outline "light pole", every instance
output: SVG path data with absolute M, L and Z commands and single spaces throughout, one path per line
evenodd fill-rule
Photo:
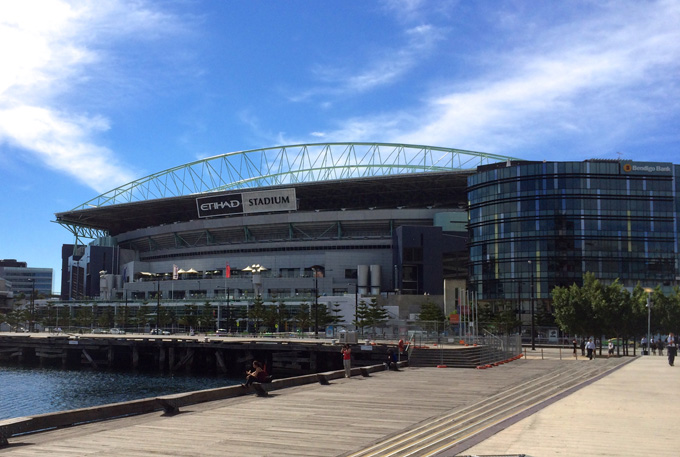
M 31 282 L 32 286 L 31 299 L 31 315 L 29 325 L 29 331 L 32 332 L 34 331 L 35 323 L 34 324 L 35 318 L 34 298 L 35 296 L 35 279 L 33 278 L 29 278 L 31 279 L 27 279 Z
M 651 324 L 651 297 L 652 289 L 650 288 L 645 288 L 644 290 L 648 293 L 647 298 L 648 319 L 647 320 L 647 342 L 646 355 L 650 355 L 650 346 Z
M 160 318 L 160 281 L 161 280 L 157 279 L 157 295 L 156 316 L 156 332 L 157 336 L 159 334 Z
M 262 287 L 262 283 L 261 272 L 268 269 L 259 264 L 254 264 L 244 268 L 242 271 L 250 271 L 252 274 L 252 279 L 254 290 L 255 297 L 261 296 L 263 291 Z M 247 316 L 246 331 L 249 332 L 249 317 Z M 247 302 L 247 315 L 249 310 L 249 307 Z
M 358 330 L 358 284 L 354 284 L 355 290 L 355 321 L 355 326 Z
M 317 265 L 313 265 L 311 269 L 313 273 L 315 281 L 315 294 L 314 311 L 315 327 L 314 332 L 315 338 L 318 338 L 318 328 L 319 324 L 318 307 L 318 299 L 319 295 L 318 284 L 318 274 L 322 271 L 322 267 Z
M 531 278 L 530 288 L 531 292 L 530 300 L 531 302 L 531 350 L 535 352 L 535 345 L 534 312 L 534 272 L 532 262 L 530 259 L 528 262 L 530 270 Z

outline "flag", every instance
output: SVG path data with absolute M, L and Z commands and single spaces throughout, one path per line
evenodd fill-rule
M 177 280 L 178 278 L 178 269 L 177 265 L 173 265 L 173 273 L 172 278 L 173 280 Z
M 230 278 L 231 275 L 231 271 L 230 266 L 227 262 L 225 270 L 225 276 L 226 278 Z

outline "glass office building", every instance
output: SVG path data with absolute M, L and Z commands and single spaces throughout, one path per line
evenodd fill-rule
M 477 292 L 479 300 L 517 300 L 524 308 L 531 297 L 547 302 L 554 287 L 581 284 L 585 272 L 591 272 L 603 282 L 610 283 L 618 278 L 626 287 L 633 287 L 639 282 L 643 287 L 676 286 L 678 278 L 678 257 L 677 216 L 680 209 L 677 178 L 680 166 L 664 163 L 590 160 L 582 162 L 509 162 L 479 167 L 478 173 L 468 178 L 470 256 L 469 277 L 472 290 Z

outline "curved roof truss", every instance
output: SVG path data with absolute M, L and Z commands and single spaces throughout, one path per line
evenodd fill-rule
M 441 147 L 417 145 L 382 143 L 316 143 L 272 147 L 227 153 L 171 168 L 128 183 L 98 196 L 78 206 L 74 210 L 225 190 L 262 187 L 311 182 L 414 173 L 468 170 L 478 166 L 496 162 L 519 159 L 505 156 Z

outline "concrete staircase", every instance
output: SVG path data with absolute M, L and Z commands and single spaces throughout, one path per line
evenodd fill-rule
M 509 355 L 500 351 L 496 351 L 480 346 L 467 346 L 456 348 L 439 348 L 435 347 L 427 348 L 414 348 L 409 359 L 409 366 L 416 367 L 435 367 L 443 365 L 447 367 L 458 368 L 475 368 L 481 365 L 505 360 L 515 354 Z

